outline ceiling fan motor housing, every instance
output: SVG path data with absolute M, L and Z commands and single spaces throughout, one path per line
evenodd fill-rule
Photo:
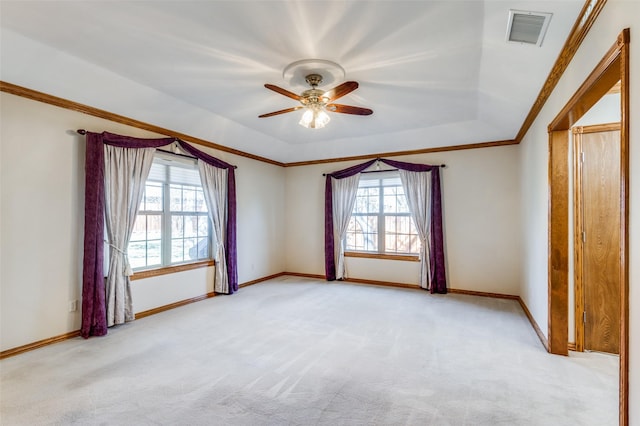
M 304 106 L 315 105 L 319 105 L 324 106 L 329 100 L 328 98 L 323 96 L 325 92 L 323 90 L 317 89 L 317 86 L 322 83 L 323 78 L 320 74 L 314 73 L 306 76 L 305 81 L 313 88 L 302 92 L 300 101 Z
M 322 83 L 323 77 L 319 74 L 314 73 L 312 74 L 307 75 L 305 79 L 308 84 L 315 88 Z
M 304 106 L 308 105 L 319 104 L 324 106 L 329 100 L 324 94 L 325 92 L 322 90 L 316 88 L 304 91 L 301 95 L 300 101 Z

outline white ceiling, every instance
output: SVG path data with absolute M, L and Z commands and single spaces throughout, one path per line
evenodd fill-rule
M 82 78 L 97 87 L 109 87 L 108 92 L 84 93 L 81 99 L 74 99 L 73 85 L 81 84 L 72 70 L 56 73 L 55 82 L 50 78 L 52 94 L 99 107 L 108 105 L 109 111 L 177 130 L 180 115 L 187 122 L 190 108 L 211 116 L 212 129 L 198 131 L 198 137 L 280 161 L 288 162 L 513 139 L 526 117 L 584 4 L 583 0 L 533 1 L 182 1 L 0 1 L 3 51 L 2 72 L 2 80 L 40 90 L 46 76 L 47 62 L 35 67 L 37 50 L 11 44 L 17 39 L 29 39 L 51 50 L 113 73 L 84 73 Z M 374 109 L 373 116 L 359 116 L 331 113 L 332 121 L 323 129 L 307 129 L 297 125 L 301 111 L 260 119 L 260 114 L 295 106 L 298 102 L 263 88 L 267 82 L 300 94 L 304 87 L 292 87 L 282 76 L 283 69 L 292 62 L 310 57 L 338 62 L 346 71 L 346 79 L 359 81 L 360 87 L 337 102 Z M 505 42 L 505 37 L 509 8 L 554 13 L 542 47 Z M 177 103 L 165 102 L 153 106 L 154 111 L 132 110 L 123 105 L 123 98 L 134 97 L 133 86 L 160 93 Z M 126 86 L 116 79 L 108 79 L 106 75 L 116 75 L 130 83 Z M 187 106 L 176 112 L 176 104 Z M 320 88 L 327 90 L 341 82 Z

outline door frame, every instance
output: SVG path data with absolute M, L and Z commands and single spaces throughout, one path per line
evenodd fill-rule
M 629 55 L 630 29 L 626 28 L 619 34 L 615 43 L 609 50 L 568 102 L 548 126 L 549 142 L 548 263 L 548 351 L 553 354 L 568 355 L 568 322 L 569 220 L 569 143 L 571 127 L 612 87 L 619 81 L 621 85 L 621 119 L 620 152 L 621 157 L 620 178 L 621 227 L 620 254 L 621 264 L 620 275 L 620 358 L 619 381 L 619 425 L 627 426 L 629 419 L 628 383 L 629 353 L 629 303 L 628 299 L 629 283 L 628 255 L 629 165 Z
M 581 153 L 582 139 L 580 135 L 620 130 L 620 122 L 610 123 L 572 127 L 573 141 L 573 155 L 574 187 L 573 191 L 574 197 L 574 227 L 573 231 L 574 251 L 574 324 L 576 351 L 580 352 L 584 351 L 585 323 L 581 320 L 584 310 L 584 295 L 583 266 L 584 262 L 582 241 L 583 221 L 582 208 L 583 204 L 582 191 L 582 168 Z

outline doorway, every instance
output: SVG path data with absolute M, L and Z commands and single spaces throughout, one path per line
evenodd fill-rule
M 620 191 L 619 195 L 620 209 L 620 240 L 618 250 L 620 262 L 620 295 L 619 350 L 620 354 L 619 371 L 619 401 L 620 425 L 628 426 L 629 410 L 629 360 L 629 296 L 629 256 L 628 229 L 629 207 L 629 102 L 629 52 L 630 32 L 628 28 L 621 32 L 614 44 L 568 102 L 549 125 L 549 195 L 548 296 L 548 349 L 550 353 L 568 355 L 568 334 L 569 320 L 568 316 L 569 268 L 569 148 L 570 130 L 583 115 L 620 80 Z
M 573 127 L 572 131 L 574 138 L 574 246 L 575 254 L 574 261 L 575 327 L 576 351 L 596 351 L 619 355 L 620 344 L 620 272 L 621 264 L 619 251 L 621 235 L 620 237 L 620 123 Z

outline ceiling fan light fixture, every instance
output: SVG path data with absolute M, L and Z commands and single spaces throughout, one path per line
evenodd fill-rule
M 359 87 L 358 81 L 346 81 L 327 91 L 318 88 L 324 81 L 323 75 L 319 72 L 310 72 L 305 75 L 305 82 L 312 87 L 304 91 L 300 95 L 272 84 L 264 84 L 265 88 L 297 101 L 301 104 L 297 106 L 259 115 L 258 118 L 264 118 L 291 112 L 301 109 L 305 110 L 299 122 L 300 125 L 306 128 L 318 129 L 324 127 L 330 120 L 329 112 L 364 116 L 373 114 L 372 109 L 348 105 L 336 104 L 334 101 L 350 93 Z M 292 66 L 305 65 L 308 61 L 300 61 L 293 64 L 285 69 L 285 74 L 287 74 Z
M 299 122 L 300 125 L 307 128 L 317 129 L 322 128 L 330 121 L 330 117 L 321 105 L 309 105 L 306 109 L 301 118 Z

